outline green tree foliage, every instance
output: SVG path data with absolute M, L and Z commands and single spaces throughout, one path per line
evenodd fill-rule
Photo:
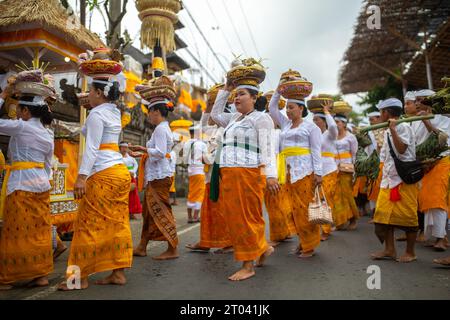
M 384 100 L 390 98 L 397 98 L 403 101 L 403 93 L 402 84 L 392 76 L 389 76 L 385 85 L 383 86 L 375 86 L 370 90 L 367 93 L 362 99 L 362 100 L 357 103 L 360 105 L 368 105 L 370 106 L 362 113 L 366 114 L 378 110 L 376 107 L 380 100 Z

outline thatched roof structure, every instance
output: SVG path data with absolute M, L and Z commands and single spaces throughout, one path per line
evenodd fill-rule
M 89 31 L 87 28 L 76 23 L 75 16 L 70 17 L 65 9 L 58 0 L 5 0 L 0 2 L 0 32 L 16 31 L 39 28 L 43 29 L 63 39 L 68 43 L 76 46 L 83 50 L 96 48 L 105 46 L 98 36 Z
M 428 38 L 428 53 L 430 60 L 434 86 L 440 87 L 440 79 L 448 73 L 448 61 L 450 61 L 450 51 L 448 46 L 450 6 L 449 0 L 364 0 L 351 43 L 344 56 L 343 63 L 340 73 L 339 85 L 344 94 L 369 91 L 373 86 L 385 84 L 389 75 L 398 73 L 401 80 L 408 80 L 407 87 L 427 87 L 426 72 L 422 47 L 424 43 L 424 30 Z M 372 30 L 368 28 L 367 21 L 370 15 L 365 12 L 370 5 L 375 5 L 381 8 L 381 30 Z

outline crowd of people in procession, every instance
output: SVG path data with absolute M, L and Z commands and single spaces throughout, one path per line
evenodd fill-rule
M 433 119 L 404 123 L 397 123 L 402 116 L 425 116 L 433 113 L 425 99 L 435 93 L 430 90 L 407 92 L 404 102 L 390 97 L 377 105 L 378 111 L 368 114 L 371 124 L 388 122 L 388 128 L 369 132 L 370 144 L 364 148 L 367 154 L 378 152 L 380 160 L 380 172 L 376 180 L 370 182 L 364 177 L 355 178 L 354 165 L 357 159 L 358 141 L 349 128 L 349 120 L 346 114 L 333 114 L 333 103 L 324 103 L 320 112 L 314 112 L 313 121 L 307 120 L 308 110 L 305 99 L 286 99 L 284 108 L 279 107 L 285 88 L 280 84 L 270 96 L 262 96 L 259 89 L 262 79 L 250 81 L 243 76 L 215 86 L 208 91 L 208 103 L 200 124 L 191 130 L 191 140 L 183 145 L 182 153 L 174 152 L 174 135 L 167 120 L 168 115 L 174 108 L 170 79 L 164 76 L 153 80 L 139 92 L 148 111 L 149 120 L 155 128 L 146 146 L 135 146 L 119 141 L 121 132 L 121 114 L 115 103 L 120 98 L 119 86 L 113 77 L 93 77 L 89 90 L 90 111 L 82 131 L 86 139 L 86 145 L 74 190 L 75 198 L 80 200 L 68 262 L 67 279 L 72 277 L 72 265 L 80 268 L 81 290 L 89 286 L 88 277 L 94 273 L 112 271 L 110 275 L 96 284 L 126 284 L 125 269 L 132 267 L 133 257 L 146 257 L 148 241 L 167 241 L 167 250 L 153 258 L 158 261 L 179 258 L 179 242 L 170 194 L 174 192 L 174 176 L 176 163 L 188 164 L 189 192 L 187 199 L 188 223 L 200 223 L 199 242 L 185 246 L 192 251 L 208 251 L 216 248 L 216 253 L 233 253 L 234 259 L 242 263 L 242 267 L 228 279 L 235 281 L 244 280 L 255 275 L 255 267 L 262 267 L 277 245 L 294 236 L 298 237 L 297 255 L 302 259 L 313 258 L 321 241 L 333 241 L 332 232 L 344 230 L 356 230 L 359 217 L 365 211 L 371 215 L 376 235 L 384 245 L 384 249 L 369 256 L 373 259 L 393 259 L 403 263 L 417 260 L 415 249 L 416 241 L 424 241 L 438 251 L 445 251 L 449 245 L 447 238 L 450 162 L 450 152 L 444 151 L 419 182 L 405 183 L 397 170 L 396 161 L 411 162 L 416 161 L 416 147 L 434 133 L 450 134 L 450 118 L 437 114 Z M 21 93 L 17 111 L 18 120 L 0 119 L 0 134 L 10 136 L 8 154 L 9 162 L 2 192 L 3 224 L 0 241 L 0 289 L 11 289 L 14 282 L 30 279 L 30 286 L 49 285 L 48 277 L 53 271 L 53 243 L 49 207 L 51 164 L 54 149 L 52 132 L 47 126 L 53 121 L 50 105 L 45 96 Z M 308 206 L 321 193 L 332 211 L 333 225 L 312 223 L 308 218 Z M 133 248 L 129 218 L 142 213 L 141 241 Z M 398 257 L 394 240 L 406 240 L 406 251 Z M 0 94 L 1 107 L 13 88 L 8 88 Z M 405 236 L 394 239 L 394 229 L 404 230 Z M 68 281 L 59 285 L 60 290 L 73 290 Z M 440 264 L 449 265 L 450 258 L 434 260 Z M 270 229 L 270 242 L 266 238 L 266 222 Z M 267 208 L 268 222 L 264 220 L 263 205 Z M 139 190 L 144 192 L 143 206 L 139 198 Z

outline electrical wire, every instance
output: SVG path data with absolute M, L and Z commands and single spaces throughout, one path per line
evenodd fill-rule
M 224 0 L 222 0 L 222 3 L 225 9 L 227 15 L 232 25 L 236 36 L 240 44 L 244 54 L 247 55 L 247 53 L 243 44 L 233 20 L 231 16 Z

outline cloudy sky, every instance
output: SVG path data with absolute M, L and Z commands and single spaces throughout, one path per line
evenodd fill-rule
M 235 54 L 263 59 L 263 65 L 268 68 L 266 80 L 261 88 L 265 91 L 274 89 L 281 74 L 291 68 L 298 71 L 314 84 L 314 93 L 339 93 L 338 80 L 338 73 L 343 55 L 349 44 L 353 35 L 353 29 L 362 6 L 362 0 L 319 0 L 315 1 L 305 0 L 182 0 L 223 64 L 227 69 Z M 189 48 L 217 80 L 221 80 L 225 74 L 187 13 L 185 9 L 178 14 L 185 28 L 176 32 L 188 44 Z M 135 41 L 135 46 L 140 47 L 139 33 L 140 23 L 133 0 L 129 0 L 122 28 L 127 29 Z M 100 34 L 104 33 L 104 24 L 100 14 L 94 13 L 92 20 L 91 30 Z M 195 69 L 200 69 L 207 85 L 213 84 L 184 49 L 176 52 L 182 57 Z M 183 76 L 189 80 L 199 83 L 199 73 L 194 70 L 193 72 L 184 72 Z M 354 95 L 350 95 L 345 98 L 358 109 L 355 102 L 360 99 Z M 74 9 L 78 0 L 70 0 Z

